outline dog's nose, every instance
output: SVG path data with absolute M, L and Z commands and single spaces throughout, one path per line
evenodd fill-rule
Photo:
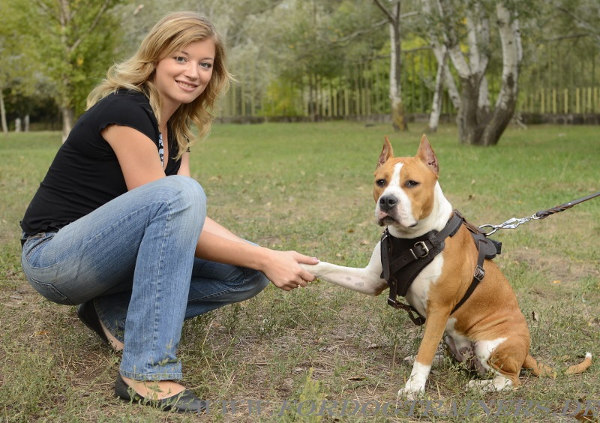
M 386 195 L 379 198 L 379 206 L 382 211 L 388 211 L 394 208 L 398 203 L 398 199 L 395 197 L 391 195 Z

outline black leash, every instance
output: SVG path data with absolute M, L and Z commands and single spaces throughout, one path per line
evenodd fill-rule
M 486 237 L 491 235 L 500 229 L 515 229 L 520 225 L 528 222 L 532 220 L 541 220 L 551 215 L 568 209 L 583 202 L 594 198 L 600 196 L 600 191 L 589 195 L 554 207 L 546 210 L 542 210 L 537 212 L 531 216 L 522 218 L 512 218 L 498 225 L 486 224 L 479 226 L 479 228 Z M 484 228 L 491 228 L 487 233 L 483 231 Z

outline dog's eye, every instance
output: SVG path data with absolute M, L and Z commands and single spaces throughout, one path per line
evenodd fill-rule
M 376 185 L 380 187 L 384 187 L 386 184 L 386 180 L 384 179 L 379 179 L 375 181 Z
M 408 188 L 413 188 L 419 185 L 420 183 L 416 181 L 412 180 L 407 180 L 404 185 Z

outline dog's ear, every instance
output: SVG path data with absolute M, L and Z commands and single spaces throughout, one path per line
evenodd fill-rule
M 391 144 L 387 136 L 386 135 L 383 147 L 378 161 L 377 168 L 384 164 L 389 158 L 393 157 L 393 149 Z
M 417 153 L 417 157 L 426 164 L 428 168 L 432 170 L 436 176 L 439 174 L 439 166 L 437 158 L 425 134 L 423 134 L 421 139 L 419 148 Z

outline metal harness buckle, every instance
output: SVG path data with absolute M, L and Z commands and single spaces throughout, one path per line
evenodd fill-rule
M 478 265 L 475 267 L 474 278 L 478 280 L 480 282 L 482 281 L 485 275 L 485 271 L 482 266 Z
M 425 252 L 421 255 L 417 256 L 414 249 L 410 249 L 410 251 L 413 256 L 415 260 L 426 257 L 429 253 L 429 249 L 424 241 L 420 241 L 416 243 L 415 243 L 413 247 L 414 248 L 421 247 L 421 249 Z

